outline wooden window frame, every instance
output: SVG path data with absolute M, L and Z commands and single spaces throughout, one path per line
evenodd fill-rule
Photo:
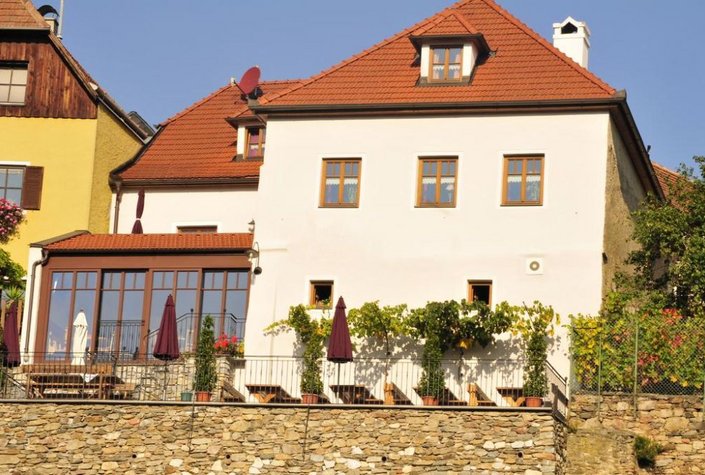
M 218 232 L 218 225 L 185 225 L 181 226 L 177 225 L 177 234 L 213 234 Z
M 489 287 L 489 296 L 488 301 L 489 299 L 488 305 L 492 305 L 493 284 L 493 280 L 471 280 L 466 281 L 468 282 L 468 302 L 472 303 L 475 299 L 474 294 L 474 286 L 478 286 L 481 285 Z
M 334 281 L 330 280 L 310 280 L 309 301 L 309 305 L 317 309 L 329 309 L 333 307 L 334 289 Z M 319 285 L 330 285 L 331 290 L 330 297 L 330 301 L 328 305 L 323 304 L 319 302 L 316 298 L 315 287 Z
M 324 208 L 359 208 L 361 184 L 361 158 L 325 158 L 322 162 L 320 193 L 319 207 Z M 337 163 L 340 165 L 338 201 L 334 203 L 330 203 L 326 202 L 326 190 L 327 168 L 330 163 Z M 354 163 L 358 164 L 357 185 L 355 199 L 353 203 L 346 203 L 343 201 L 344 189 L 344 181 L 346 177 L 345 170 L 345 165 Z
M 418 163 L 417 186 L 417 192 L 416 207 L 423 208 L 455 208 L 457 201 L 458 177 L 458 156 L 444 156 L 442 157 L 419 157 Z M 423 166 L 425 162 L 438 162 L 436 174 L 436 200 L 432 203 L 423 203 Z M 454 180 L 453 198 L 450 203 L 440 203 L 441 184 L 442 172 L 442 162 L 449 162 L 451 161 L 455 162 L 455 172 L 453 176 Z
M 245 127 L 246 135 L 245 147 L 244 154 L 244 159 L 250 159 L 252 160 L 263 159 L 265 151 L 266 141 L 266 127 L 260 126 L 251 126 Z M 251 130 L 256 129 L 259 131 L 258 153 L 254 155 L 250 155 L 250 150 Z
M 545 155 L 508 155 L 504 156 L 503 172 L 502 177 L 502 206 L 542 206 L 543 202 L 545 167 Z M 509 162 L 517 160 L 522 160 L 521 199 L 518 201 L 512 201 L 508 200 L 508 194 Z M 539 184 L 539 197 L 537 201 L 527 201 L 525 198 L 526 194 L 527 176 L 538 176 L 540 177 Z M 527 173 L 527 167 L 526 165 L 529 160 L 540 160 L 540 173 Z
M 24 106 L 27 101 L 27 89 L 29 81 L 29 70 L 28 63 L 22 62 L 0 62 L 0 69 L 10 70 L 10 78 L 9 82 L 2 82 L 0 85 L 4 86 L 8 86 L 8 101 L 5 101 L 0 98 L 0 105 L 7 106 Z M 9 99 L 13 87 L 24 87 L 25 91 L 22 102 L 10 102 Z M 26 78 L 24 83 L 13 83 L 13 79 L 14 73 L 19 70 L 22 70 L 26 72 Z
M 463 73 L 462 75 L 464 59 L 464 45 L 435 45 L 429 47 L 429 63 L 428 82 L 437 83 L 458 83 L 463 81 Z M 450 64 L 459 64 L 457 63 L 450 63 L 450 49 L 460 49 L 461 53 L 460 56 L 460 76 L 456 79 L 449 78 Z M 434 59 L 434 50 L 441 50 L 441 49 L 445 50 L 444 56 L 443 73 L 443 77 L 440 79 L 434 79 L 433 75 Z
M 27 167 L 23 166 L 4 165 L 0 165 L 0 170 L 6 170 L 4 182 L 0 182 L 0 198 L 6 198 L 8 190 L 20 190 L 20 201 L 14 204 L 22 207 L 23 195 L 24 197 L 25 179 L 26 172 Z M 18 187 L 12 187 L 8 186 L 9 172 L 11 170 L 21 170 L 22 174 L 20 186 Z

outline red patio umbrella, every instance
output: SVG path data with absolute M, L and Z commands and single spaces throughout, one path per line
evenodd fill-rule
M 171 293 L 167 298 L 164 309 L 153 352 L 155 358 L 167 361 L 178 359 L 180 355 L 178 340 L 175 307 L 174 301 Z
M 328 361 L 334 362 L 338 364 L 337 379 L 337 386 L 340 387 L 340 364 L 353 361 L 352 348 L 350 334 L 345 311 L 346 307 L 342 295 L 338 301 L 333 320 L 327 356 Z
M 143 189 L 138 192 L 138 199 L 136 209 L 136 219 L 132 229 L 132 234 L 143 234 L 143 229 L 141 223 L 141 218 L 143 213 L 144 207 L 145 193 Z
M 20 351 L 17 318 L 17 306 L 13 301 L 6 315 L 6 317 L 3 334 L 3 342 L 7 353 L 2 364 L 7 367 L 15 367 L 20 365 Z

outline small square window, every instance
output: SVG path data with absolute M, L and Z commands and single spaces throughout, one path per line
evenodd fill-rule
M 458 82 L 462 80 L 462 56 L 463 49 L 459 46 L 451 46 L 449 47 L 435 47 L 431 48 L 431 55 L 429 80 L 433 82 Z
M 18 65 L 14 63 L 10 65 L 0 63 L 0 104 L 15 105 L 23 105 L 25 101 L 25 96 L 27 84 L 27 65 Z
M 177 234 L 206 234 L 217 233 L 217 226 L 213 225 L 202 225 L 204 226 L 197 225 L 192 226 L 177 226 Z
M 333 290 L 333 281 L 311 281 L 310 286 L 310 305 L 316 308 L 329 308 L 332 306 Z
M 422 207 L 455 207 L 456 195 L 457 169 L 457 158 L 453 157 L 445 157 L 441 158 L 423 158 L 419 159 L 419 171 L 417 187 L 417 206 Z
M 19 205 L 22 203 L 22 196 L 25 168 L 21 167 L 0 167 L 0 197 Z
M 491 305 L 492 289 L 492 281 L 486 280 L 469 280 L 468 283 L 468 301 L 472 302 L 476 300 L 483 302 L 488 305 Z
M 503 191 L 502 205 L 530 205 L 538 206 L 542 205 L 543 195 L 543 186 L 544 156 L 506 156 L 504 166 Z

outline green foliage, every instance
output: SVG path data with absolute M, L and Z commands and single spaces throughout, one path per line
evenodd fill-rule
M 523 395 L 531 397 L 543 397 L 547 392 L 548 382 L 545 369 L 548 349 L 548 337 L 554 334 L 554 322 L 559 325 L 560 319 L 551 306 L 545 306 L 536 300 L 531 307 L 526 305 L 514 309 L 519 315 L 514 324 L 513 331 L 521 336 L 524 345 L 525 359 Z
M 384 344 L 387 356 L 391 354 L 391 343 L 392 339 L 409 333 L 409 329 L 405 322 L 405 317 L 407 309 L 407 305 L 388 306 L 380 307 L 378 301 L 364 303 L 359 309 L 350 309 L 347 316 L 351 334 L 354 336 L 362 338 L 372 338 Z
M 579 315 L 572 318 L 572 334 L 571 349 L 577 381 L 584 389 L 599 390 L 630 392 L 634 390 L 636 368 L 637 386 L 642 392 L 667 393 L 687 393 L 702 389 L 705 376 L 705 319 L 701 316 L 685 317 L 675 309 L 664 308 L 664 302 L 655 294 L 648 292 L 631 293 L 614 291 L 605 301 L 602 312 L 596 317 Z
M 24 284 L 21 278 L 25 275 L 25 271 L 21 265 L 13 261 L 10 256 L 9 253 L 2 249 L 0 249 L 0 274 L 8 278 L 8 280 L 3 282 L 3 285 L 15 286 L 16 287 L 23 287 Z
M 217 371 L 216 367 L 214 325 L 213 318 L 208 314 L 204 319 L 200 330 L 195 358 L 195 372 L 193 385 L 194 391 L 212 392 L 215 388 L 217 381 Z
M 445 387 L 445 379 L 443 370 L 441 364 L 443 353 L 441 350 L 439 338 L 435 335 L 430 335 L 426 340 L 424 347 L 422 359 L 422 375 L 418 384 L 418 392 L 420 396 L 433 396 L 440 399 Z
M 462 342 L 476 342 L 484 348 L 495 341 L 495 336 L 509 330 L 517 317 L 516 307 L 513 307 L 506 302 L 502 302 L 497 305 L 494 310 L 484 302 L 477 300 L 469 303 L 463 299 L 460 304 L 462 316 L 459 320 L 459 327 L 454 344 L 459 347 Z
M 633 237 L 640 246 L 639 250 L 631 254 L 630 261 L 637 269 L 635 283 L 637 288 L 659 292 L 668 299 L 667 306 L 676 309 L 687 315 L 702 314 L 705 310 L 705 157 L 693 157 L 700 172 L 696 175 L 691 169 L 681 166 L 682 180 L 670 187 L 668 199 L 664 202 L 651 198 L 634 214 L 635 227 Z
M 650 468 L 655 466 L 655 460 L 657 455 L 663 451 L 663 448 L 656 442 L 646 437 L 641 436 L 637 436 L 634 441 L 634 452 L 639 468 Z
M 312 319 L 304 305 L 290 307 L 288 318 L 274 323 L 265 329 L 266 334 L 281 328 L 294 330 L 303 348 L 303 366 L 300 389 L 302 393 L 319 394 L 323 391 L 323 385 L 321 377 L 324 342 L 330 335 L 332 327 L 332 321 L 328 318 L 322 318 L 318 320 Z

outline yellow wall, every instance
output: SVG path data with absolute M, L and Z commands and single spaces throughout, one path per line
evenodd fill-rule
M 30 165 L 44 167 L 44 175 L 40 210 L 26 212 L 26 222 L 21 226 L 19 235 L 3 247 L 10 253 L 12 258 L 27 269 L 28 244 L 80 229 L 87 229 L 89 222 L 91 191 L 94 171 L 93 160 L 96 144 L 97 120 L 25 118 L 0 117 L 0 163 L 13 162 L 25 162 Z
M 111 197 L 111 190 L 109 186 L 109 175 L 110 171 L 132 158 L 138 151 L 142 143 L 111 113 L 101 104 L 98 109 L 96 138 L 95 161 L 92 180 L 91 207 L 88 225 L 87 229 L 93 233 L 105 233 L 110 232 L 109 228 Z

